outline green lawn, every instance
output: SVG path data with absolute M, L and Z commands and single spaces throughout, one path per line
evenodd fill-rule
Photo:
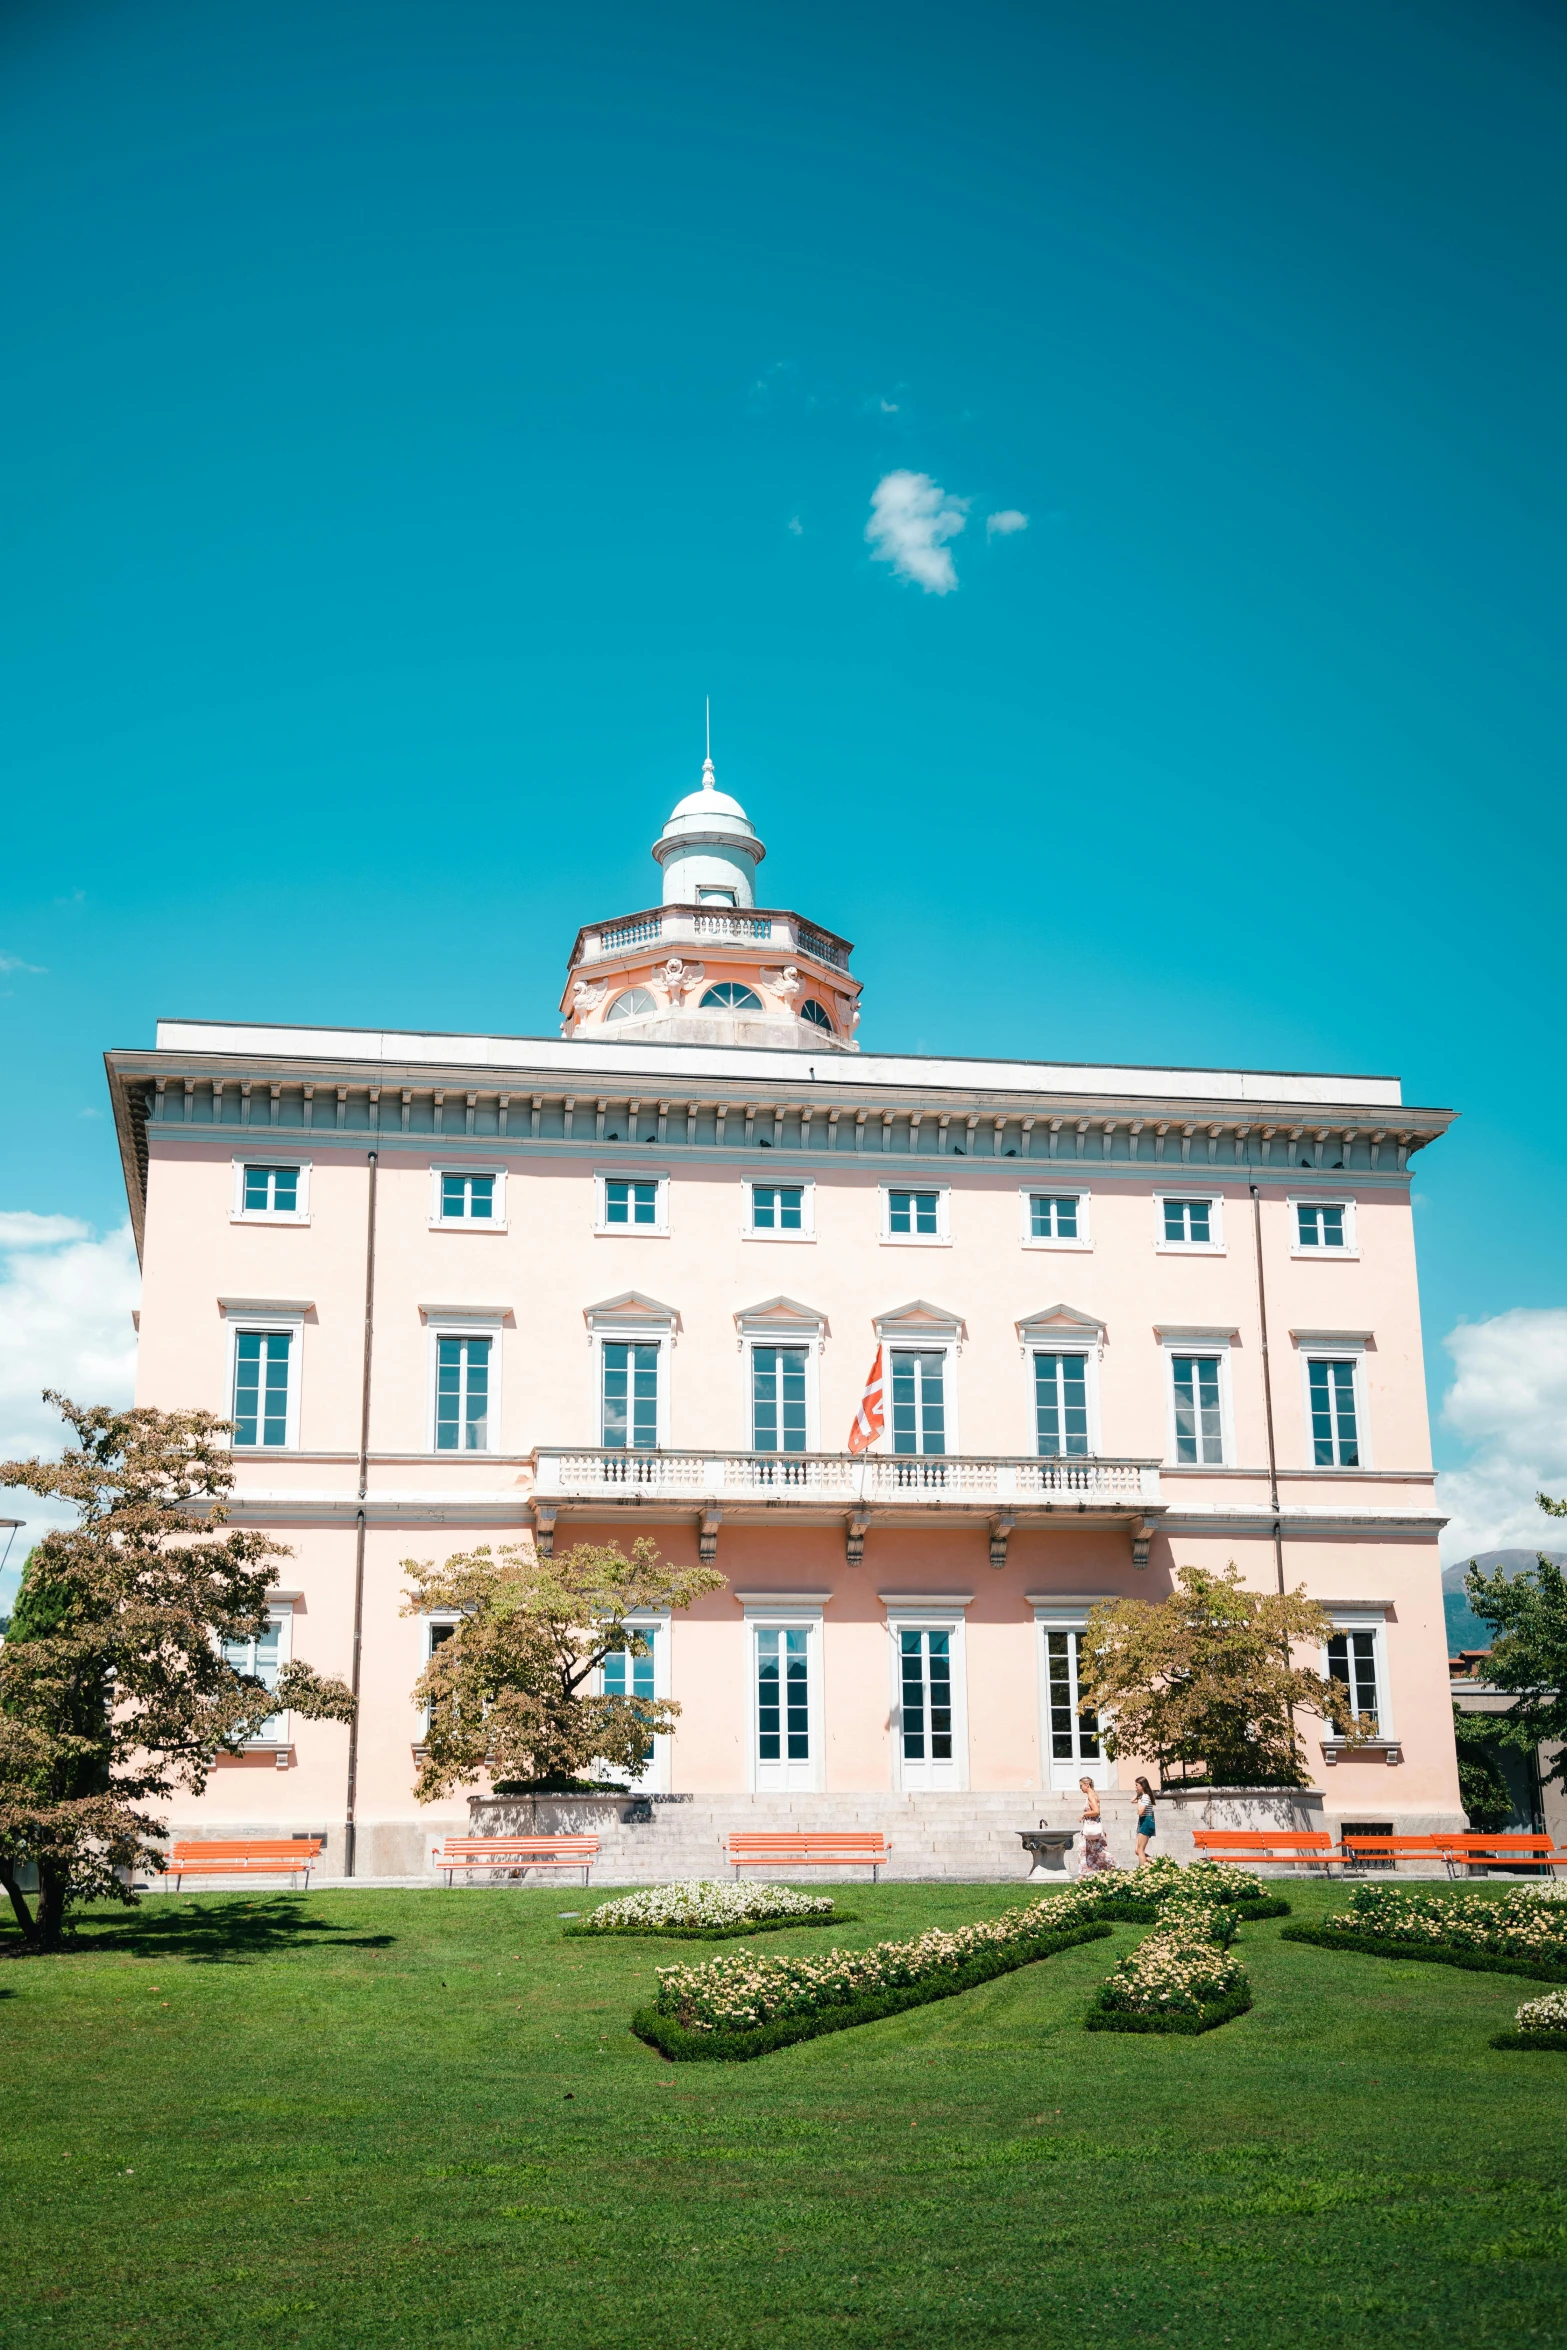
M 0 2343 L 211 2345 L 637 2345 L 639 2350 L 736 2345 L 1201 2345 L 1539 2345 L 1567 2341 L 1567 2059 L 1502 2055 L 1486 2046 L 1530 1984 L 1281 1944 L 1274 1921 L 1242 1929 L 1257 2004 L 1251 2014 L 1197 2041 L 1087 2034 L 1086 2001 L 1135 1927 L 940 2004 L 740 2066 L 668 2066 L 625 2029 L 660 1960 L 698 1957 L 702 1946 L 564 1941 L 556 1917 L 583 1895 L 544 1890 L 168 1897 L 89 1921 L 73 1954 L 0 1966 L 5 2260 Z M 854 1887 L 845 1944 L 995 1914 L 1017 1887 Z M 1288 1888 L 1304 1917 L 1344 1898 L 1312 1883 Z M 822 1946 L 823 1936 L 793 1933 L 764 1947 Z

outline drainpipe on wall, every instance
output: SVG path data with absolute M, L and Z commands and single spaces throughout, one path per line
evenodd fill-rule
M 1259 1187 L 1253 1183 L 1249 1187 L 1253 1208 L 1255 1250 L 1270 1496 L 1277 1589 L 1281 1596 L 1285 1590 L 1281 1518 L 1277 1473 L 1274 1421 L 1272 1397 Z
M 362 1387 L 356 1532 L 354 1607 L 350 1687 L 355 1703 L 349 1733 L 345 1813 L 345 1876 L 352 1878 L 356 1872 L 356 1803 L 361 1673 L 369 1433 L 370 1420 L 378 1152 L 368 1153 L 367 1229 Z

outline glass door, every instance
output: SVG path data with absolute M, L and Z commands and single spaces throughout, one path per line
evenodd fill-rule
M 755 1633 L 755 1688 L 756 1786 L 758 1790 L 806 1789 L 816 1784 L 812 1749 L 811 1628 L 806 1626 L 758 1627 Z
M 1079 1713 L 1079 1662 L 1080 1636 L 1077 1631 L 1048 1629 L 1044 1634 L 1045 1704 L 1049 1783 L 1052 1788 L 1073 1788 L 1084 1775 L 1101 1787 L 1108 1784 L 1107 1767 L 1102 1754 L 1095 1713 Z
M 956 1788 L 960 1783 L 954 1696 L 954 1635 L 950 1630 L 901 1628 L 897 1632 L 898 1697 L 895 1722 L 900 1758 L 900 1785 L 906 1790 Z
M 648 1704 L 656 1698 L 658 1650 L 662 1627 L 640 1623 L 633 1627 L 648 1644 L 648 1654 L 634 1657 L 623 1650 L 606 1656 L 601 1667 L 603 1695 Z M 648 1737 L 641 1771 L 630 1779 L 630 1785 L 649 1790 L 661 1790 L 664 1783 L 662 1774 L 668 1747 L 668 1738 Z

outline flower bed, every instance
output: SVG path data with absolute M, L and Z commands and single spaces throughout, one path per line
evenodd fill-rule
M 1290 1915 L 1289 1901 L 1269 1893 L 1256 1875 L 1221 1862 L 1205 1861 L 1184 1865 L 1162 1857 L 1139 1868 L 1080 1880 L 1074 1890 L 1097 1899 L 1096 1914 L 1130 1922 L 1158 1923 L 1167 1913 L 1169 1903 L 1199 1901 L 1249 1920 Z
M 1095 2006 L 1085 2020 L 1088 2030 L 1195 2035 L 1212 2029 L 1249 2009 L 1252 2000 L 1246 1971 L 1231 1950 L 1237 1923 L 1222 1907 L 1191 1902 L 1168 1909 L 1160 1927 L 1119 1963 L 1100 1990 Z
M 745 2060 L 810 2037 L 870 2022 L 956 1993 L 1077 1944 L 1109 1936 L 1110 1926 L 1089 1914 L 1092 1906 L 1069 1892 L 952 1932 L 932 1928 L 905 1943 L 886 1942 L 862 1951 L 831 1950 L 820 1958 L 802 1954 L 760 1956 L 746 1949 L 702 1963 L 660 1967 L 657 2000 L 632 2018 L 636 2034 L 676 2060 Z
M 1514 1973 L 1567 1984 L 1567 1887 L 1517 1886 L 1499 1897 L 1449 1896 L 1383 1886 L 1357 1886 L 1349 1910 L 1327 1917 L 1320 1925 L 1284 1927 L 1282 1938 L 1369 1955 L 1428 1960 L 1474 1970 Z
M 602 1903 L 579 1923 L 564 1928 L 567 1936 L 723 1939 L 773 1927 L 837 1925 L 852 1921 L 852 1914 L 836 1910 L 831 1897 L 806 1894 L 776 1883 L 733 1883 L 691 1880 L 651 1888 Z
M 1516 2012 L 1515 2029 L 1494 2035 L 1490 2043 L 1495 2048 L 1567 2054 L 1567 1992 L 1557 1990 L 1538 1999 L 1521 2003 Z

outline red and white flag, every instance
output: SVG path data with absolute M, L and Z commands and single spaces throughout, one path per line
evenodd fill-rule
M 848 1442 L 850 1455 L 864 1454 L 882 1436 L 885 1423 L 884 1416 L 882 1350 L 878 1347 Z

